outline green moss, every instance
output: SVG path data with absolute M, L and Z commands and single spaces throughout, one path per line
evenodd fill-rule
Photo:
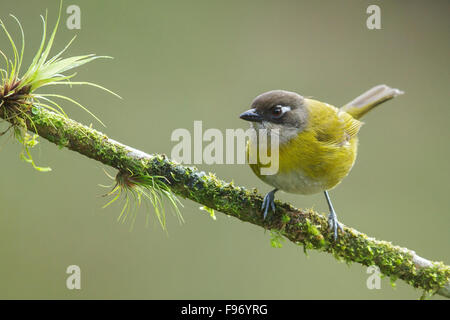
M 282 243 L 284 240 L 283 234 L 278 230 L 274 229 L 275 230 L 270 230 L 270 243 L 273 248 L 280 248 L 284 245 Z
M 68 143 L 69 145 L 69 140 L 67 138 L 63 137 L 61 137 L 57 143 L 58 147 L 61 149 L 65 147 L 67 147 Z
M 282 223 L 287 223 L 292 219 L 288 216 L 290 215 L 284 214 L 282 217 Z

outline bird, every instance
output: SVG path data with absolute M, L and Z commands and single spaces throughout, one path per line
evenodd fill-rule
M 265 220 L 270 209 L 275 213 L 275 192 L 280 191 L 296 194 L 308 195 L 323 192 L 329 208 L 328 224 L 335 241 L 338 237 L 338 229 L 343 233 L 343 227 L 338 220 L 328 192 L 337 186 L 350 172 L 356 160 L 358 144 L 358 134 L 363 123 L 359 120 L 368 112 L 382 103 L 404 93 L 403 91 L 382 84 L 375 86 L 340 108 L 311 98 L 307 98 L 297 93 L 283 90 L 272 90 L 259 95 L 252 101 L 250 109 L 240 114 L 240 118 L 250 122 L 252 128 L 267 135 L 267 139 L 249 138 L 246 145 L 246 152 L 248 159 L 265 148 L 267 153 L 268 147 L 262 145 L 263 141 L 270 144 L 270 135 L 276 135 L 278 139 L 278 170 L 272 174 L 261 174 L 261 169 L 265 166 L 257 156 L 255 162 L 248 164 L 257 177 L 274 188 L 264 196 L 261 209 Z

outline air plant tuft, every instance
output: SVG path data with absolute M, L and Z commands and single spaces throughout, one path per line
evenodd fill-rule
M 0 50 L 0 54 L 4 61 L 4 67 L 0 69 L 0 116 L 11 123 L 10 127 L 4 132 L 0 136 L 6 133 L 9 129 L 13 128 L 15 138 L 22 144 L 23 148 L 21 158 L 32 165 L 36 169 L 43 172 L 52 170 L 50 168 L 37 166 L 33 160 L 30 151 L 38 142 L 38 131 L 33 120 L 33 116 L 43 109 L 56 113 L 61 116 L 67 118 L 67 114 L 55 99 L 60 99 L 73 103 L 87 112 L 103 125 L 100 119 L 75 100 L 69 97 L 52 93 L 43 93 L 37 92 L 40 88 L 58 85 L 88 85 L 102 89 L 120 98 L 118 95 L 99 85 L 89 82 L 75 82 L 71 80 L 77 73 L 67 74 L 67 72 L 79 67 L 96 59 L 109 57 L 92 54 L 62 58 L 63 53 L 69 48 L 75 37 L 58 53 L 49 59 L 49 55 L 53 45 L 60 20 L 62 4 L 61 2 L 58 19 L 50 36 L 47 41 L 47 16 L 41 16 L 43 24 L 43 34 L 39 48 L 26 72 L 21 75 L 20 71 L 22 64 L 25 45 L 25 41 L 23 29 L 19 21 L 15 16 L 11 15 L 18 25 L 22 36 L 22 44 L 20 52 L 2 20 L 0 20 L 0 26 L 3 30 L 10 43 L 14 57 L 12 60 L 7 58 L 6 54 Z M 123 222 L 131 215 L 133 226 L 136 216 L 136 210 L 143 204 L 151 204 L 155 211 L 157 218 L 163 229 L 167 231 L 164 204 L 164 198 L 171 204 L 179 220 L 184 221 L 178 208 L 181 204 L 175 195 L 168 186 L 164 177 L 142 174 L 138 175 L 130 172 L 119 172 L 115 178 L 115 185 L 108 194 L 114 198 L 103 207 L 108 206 L 123 196 L 124 204 L 118 220 Z M 49 124 L 56 128 L 54 123 Z M 30 129 L 35 132 L 30 134 Z
M 104 196 L 112 196 L 112 200 L 105 204 L 103 208 L 107 207 L 123 196 L 124 204 L 121 212 L 117 219 L 120 222 L 125 222 L 127 218 L 131 218 L 131 228 L 133 227 L 136 217 L 137 209 L 144 203 L 150 203 L 154 209 L 157 218 L 163 230 L 167 232 L 166 221 L 166 217 L 164 203 L 164 199 L 168 200 L 172 207 L 174 212 L 178 218 L 180 223 L 185 222 L 177 205 L 182 205 L 178 199 L 168 186 L 165 177 L 159 176 L 154 176 L 147 174 L 134 174 L 128 171 L 119 171 L 115 178 L 106 173 L 110 178 L 115 180 L 115 184 L 110 192 Z M 148 214 L 146 224 L 148 224 L 149 218 Z
M 35 92 L 41 88 L 56 85 L 88 85 L 102 89 L 120 98 L 117 94 L 97 84 L 88 82 L 75 82 L 71 80 L 77 73 L 65 74 L 65 73 L 81 66 L 96 59 L 103 58 L 112 58 L 107 56 L 98 56 L 92 54 L 62 58 L 63 53 L 69 48 L 75 37 L 57 54 L 49 58 L 60 20 L 62 5 L 61 1 L 57 22 L 50 36 L 47 41 L 47 13 L 45 18 L 41 15 L 43 26 L 43 33 L 40 45 L 30 65 L 25 73 L 20 74 L 25 47 L 25 41 L 24 32 L 19 20 L 14 15 L 10 15 L 17 23 L 21 33 L 22 43 L 20 52 L 2 20 L 0 20 L 0 26 L 3 30 L 10 43 L 14 57 L 11 61 L 4 52 L 0 50 L 0 54 L 3 59 L 4 65 L 0 70 L 1 81 L 0 86 L 0 113 L 11 122 L 14 129 L 15 136 L 23 146 L 22 158 L 33 165 L 35 169 L 48 172 L 51 168 L 43 168 L 36 166 L 30 155 L 29 149 L 38 143 L 38 136 L 28 133 L 28 127 L 33 125 L 31 113 L 35 109 L 44 108 L 67 118 L 66 112 L 55 99 L 60 99 L 73 103 L 87 112 L 103 125 L 102 121 L 85 107 L 72 98 L 62 95 L 51 93 L 41 93 Z

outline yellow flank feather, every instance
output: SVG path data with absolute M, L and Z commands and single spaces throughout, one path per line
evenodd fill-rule
M 255 174 L 263 180 L 277 188 L 291 193 L 310 194 L 330 189 L 336 186 L 350 171 L 355 161 L 357 150 L 357 134 L 363 122 L 354 119 L 351 115 L 328 104 L 310 99 L 304 99 L 308 112 L 308 125 L 295 137 L 280 145 L 279 154 L 279 172 L 273 175 L 260 175 L 260 163 L 250 165 Z M 249 141 L 247 153 L 257 152 L 258 148 L 255 141 Z

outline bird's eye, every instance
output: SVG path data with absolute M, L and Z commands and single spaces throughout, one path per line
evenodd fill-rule
M 283 113 L 283 111 L 281 107 L 280 106 L 277 106 L 273 107 L 271 111 L 271 115 L 274 117 L 280 117 Z

